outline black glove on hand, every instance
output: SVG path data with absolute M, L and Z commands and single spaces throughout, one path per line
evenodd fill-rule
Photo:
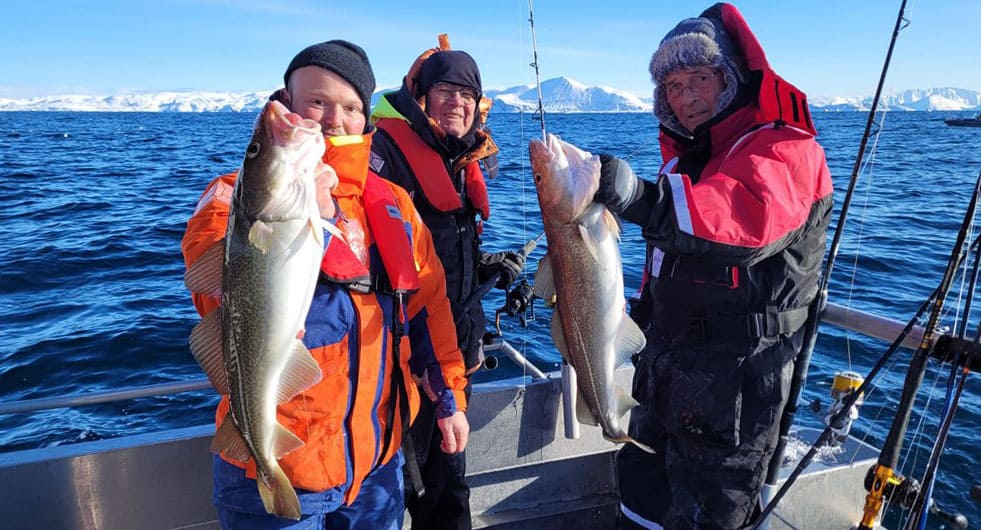
M 495 253 L 482 253 L 478 272 L 481 282 L 485 281 L 495 274 L 500 272 L 500 277 L 495 286 L 502 289 L 506 289 L 523 270 L 525 263 L 525 256 L 519 252 L 511 251 L 504 251 Z
M 594 196 L 594 201 L 605 204 L 615 213 L 620 214 L 643 194 L 643 184 L 633 171 L 630 165 L 626 162 L 608 154 L 600 154 L 601 167 L 599 185 L 598 189 Z

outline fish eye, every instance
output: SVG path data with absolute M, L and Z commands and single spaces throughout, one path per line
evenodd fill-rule
M 257 142 L 253 142 L 247 147 L 246 154 L 247 158 L 253 158 L 258 155 L 261 148 L 260 144 Z
M 536 182 L 541 182 L 541 181 L 542 178 L 540 174 L 534 174 L 534 178 Z

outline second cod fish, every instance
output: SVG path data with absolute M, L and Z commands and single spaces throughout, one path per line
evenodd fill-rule
M 632 439 L 621 425 L 621 416 L 638 404 L 627 392 L 615 385 L 614 374 L 616 367 L 645 346 L 646 340 L 640 329 L 626 313 L 621 260 L 619 250 L 619 224 L 605 205 L 591 201 L 599 183 L 600 160 L 596 157 L 549 134 L 548 145 L 536 139 L 530 143 L 529 150 L 549 251 L 541 261 L 534 281 L 536 294 L 548 302 L 554 300 L 552 327 L 553 341 L 565 360 L 575 369 L 578 381 L 577 415 L 581 422 L 600 426 L 606 438 L 616 442 L 631 442 L 648 452 L 653 452 L 649 447 Z

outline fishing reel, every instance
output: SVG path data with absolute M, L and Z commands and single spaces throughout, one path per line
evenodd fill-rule
M 915 479 L 911 477 L 906 477 L 897 473 L 893 473 L 892 477 L 888 481 L 883 490 L 883 499 L 892 502 L 896 503 L 906 509 L 912 508 L 921 489 L 921 484 Z M 872 466 L 867 474 L 865 478 L 864 486 L 867 491 L 872 491 L 875 481 L 876 466 Z
M 833 402 L 825 410 L 820 400 L 815 400 L 811 406 L 812 410 L 820 416 L 825 425 L 831 429 L 831 436 L 828 443 L 831 447 L 836 447 L 847 439 L 852 425 L 859 416 L 859 409 L 864 402 L 863 396 L 859 396 L 847 413 L 840 414 L 844 406 L 844 401 L 858 389 L 864 381 L 860 374 L 854 372 L 846 371 L 835 374 L 830 394 Z
M 527 327 L 529 317 L 534 320 L 534 299 L 536 298 L 533 287 L 526 279 L 521 279 L 507 294 L 504 305 L 495 311 L 495 326 L 497 334 L 501 335 L 500 323 L 501 315 L 505 314 L 511 317 L 517 316 L 522 327 Z

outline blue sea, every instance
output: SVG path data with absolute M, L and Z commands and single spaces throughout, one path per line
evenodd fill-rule
M 255 115 L 248 113 L 84 113 L 0 112 L 0 402 L 89 393 L 117 388 L 196 379 L 203 376 L 187 349 L 187 336 L 198 319 L 182 282 L 183 265 L 179 245 L 187 220 L 208 181 L 239 166 Z M 970 113 L 894 112 L 882 119 L 849 213 L 831 283 L 831 301 L 906 322 L 939 283 L 981 166 L 981 129 L 947 127 L 942 119 Z M 0 452 L 74 443 L 212 422 L 216 396 L 209 390 L 100 405 L 0 416 Z M 527 114 L 494 114 L 490 124 L 501 150 L 500 176 L 489 182 L 493 213 L 484 228 L 486 249 L 515 249 L 542 231 L 527 153 L 527 142 L 541 135 L 538 122 Z M 547 130 L 588 150 L 609 152 L 629 161 L 641 176 L 655 177 L 660 162 L 654 119 L 648 114 L 547 114 Z M 968 496 L 981 456 L 976 434 L 981 424 L 981 382 L 976 374 L 968 379 L 938 476 L 934 497 L 943 508 L 966 514 L 981 525 L 981 512 Z M 866 374 L 888 344 L 824 325 L 817 345 L 797 422 L 814 427 L 822 426 L 805 404 L 820 398 L 827 404 L 831 379 L 836 371 L 851 370 Z M 949 370 L 932 363 L 921 388 L 905 444 L 903 474 L 921 474 L 938 428 Z M 838 206 L 845 194 L 867 117 L 863 112 L 815 113 L 814 117 L 834 178 Z M 853 434 L 877 446 L 884 440 L 895 412 L 911 352 L 903 350 L 894 355 L 866 399 Z M 518 320 L 504 318 L 503 337 L 547 372 L 557 368 L 559 359 L 548 336 L 549 313 L 539 301 L 525 328 Z M 621 243 L 628 292 L 639 285 L 644 246 L 636 226 L 626 225 Z M 952 325 L 964 301 L 959 280 L 947 306 L 945 323 Z M 479 375 L 484 380 L 514 375 L 521 371 L 505 366 Z M 490 316 L 504 300 L 497 291 L 484 300 Z M 967 327 L 972 338 L 977 331 L 977 310 Z M 544 237 L 529 263 L 545 253 Z

